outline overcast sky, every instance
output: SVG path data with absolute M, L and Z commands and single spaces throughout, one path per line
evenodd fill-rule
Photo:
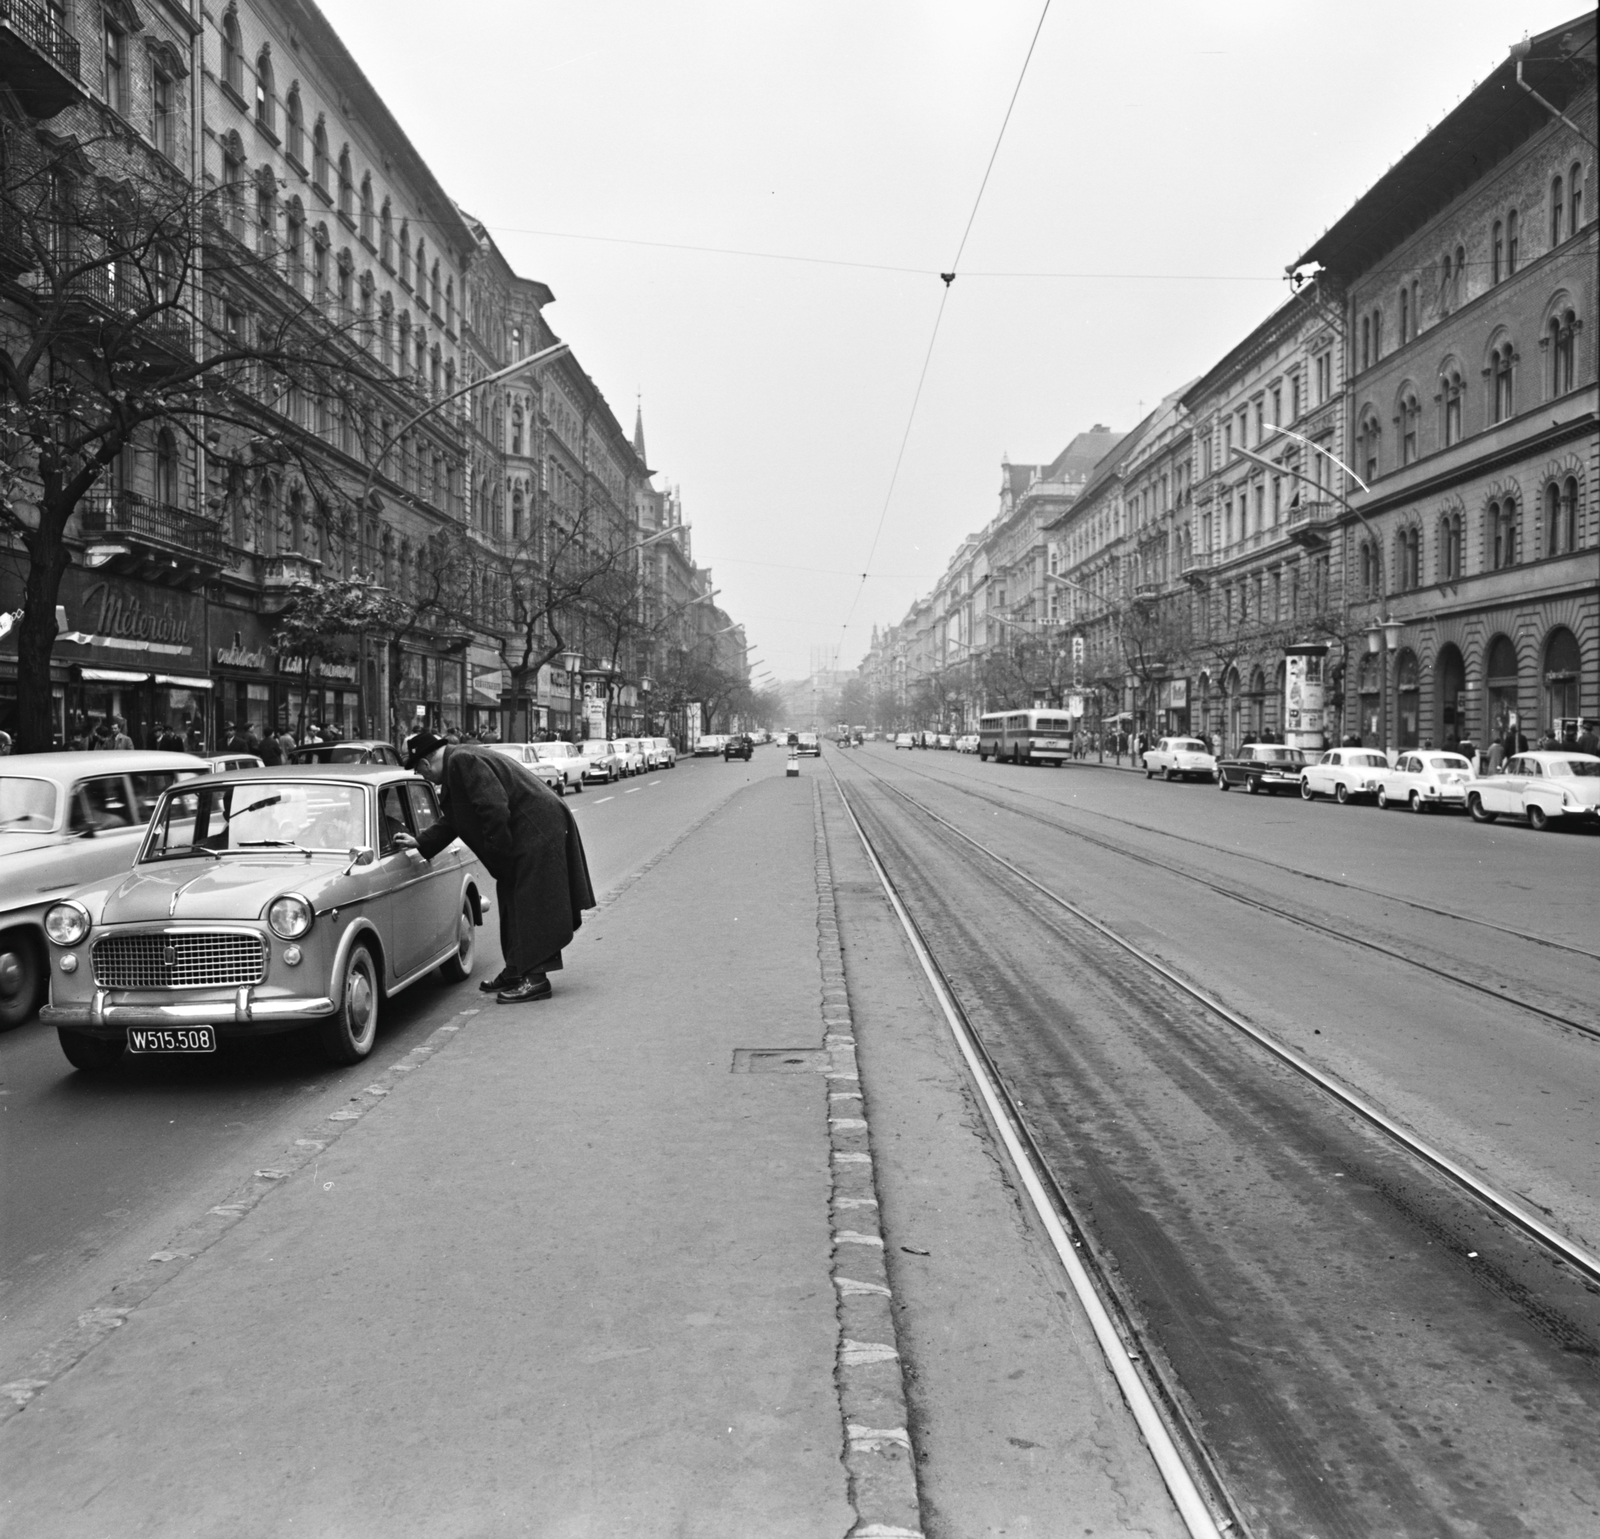
M 490 227 L 515 267 L 555 290 L 550 319 L 629 427 L 639 391 L 656 485 L 680 485 L 698 562 L 712 566 L 723 603 L 779 677 L 804 676 L 819 645 L 856 664 L 875 624 L 894 622 L 936 579 L 960 537 L 994 516 L 1001 460 L 1044 462 L 1095 422 L 1125 430 L 1166 393 L 1204 370 L 1286 296 L 1282 269 L 1501 60 L 1512 42 L 1580 15 L 1574 0 L 1456 0 L 1452 3 L 1053 3 L 948 295 L 915 419 L 911 409 L 942 295 L 1042 8 L 1041 0 L 803 0 L 461 0 L 321 0 L 325 11 L 447 190 Z

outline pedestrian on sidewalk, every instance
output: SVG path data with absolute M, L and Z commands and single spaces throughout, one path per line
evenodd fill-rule
M 459 836 L 496 881 L 504 970 L 479 987 L 504 1003 L 542 1000 L 553 993 L 547 973 L 564 967 L 561 954 L 581 924 L 582 910 L 596 906 L 581 839 L 567 804 L 517 760 L 478 745 L 452 744 L 425 728 L 412 739 L 407 763 L 441 788 L 443 818 L 416 838 L 420 853 L 430 860 Z

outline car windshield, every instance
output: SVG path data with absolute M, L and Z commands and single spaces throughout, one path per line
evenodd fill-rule
M 1427 767 L 1438 770 L 1464 770 L 1472 768 L 1469 763 L 1464 757 L 1455 755 L 1436 755 L 1427 760 Z
M 49 781 L 20 777 L 0 776 L 0 830 L 22 831 L 54 828 L 58 813 L 58 788 Z
M 541 743 L 531 745 L 534 758 L 541 761 L 552 762 L 567 757 L 568 744 L 562 743 Z
M 254 780 L 238 784 L 200 785 L 171 793 L 157 814 L 142 860 L 149 861 L 198 854 L 252 853 L 272 849 L 345 851 L 368 843 L 365 792 L 359 787 L 309 781 L 281 782 Z
M 1193 752 L 1202 753 L 1206 752 L 1204 744 L 1195 740 L 1174 740 L 1171 744 L 1172 751 L 1183 752 Z
M 1600 759 L 1592 759 L 1573 758 L 1548 761 L 1547 772 L 1553 776 L 1575 776 L 1591 778 L 1600 778 Z

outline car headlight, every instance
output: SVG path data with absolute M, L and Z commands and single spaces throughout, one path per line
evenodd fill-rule
M 72 901 L 57 902 L 46 912 L 43 922 L 46 934 L 54 944 L 64 947 L 74 946 L 85 938 L 91 926 L 89 915 L 81 905 Z
M 309 900 L 298 894 L 286 894 L 274 900 L 267 909 L 267 922 L 274 933 L 284 940 L 295 940 L 305 935 L 311 927 L 313 920 L 313 910 Z

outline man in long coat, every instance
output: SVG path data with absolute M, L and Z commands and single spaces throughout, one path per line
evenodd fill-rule
M 417 836 L 418 851 L 429 860 L 459 836 L 496 881 L 504 971 L 479 987 L 506 1003 L 547 999 L 552 992 L 548 973 L 563 966 L 561 953 L 581 924 L 581 911 L 596 906 L 581 839 L 566 803 L 519 761 L 478 744 L 451 744 L 424 729 L 411 742 L 407 764 L 441 787 L 442 820 Z

